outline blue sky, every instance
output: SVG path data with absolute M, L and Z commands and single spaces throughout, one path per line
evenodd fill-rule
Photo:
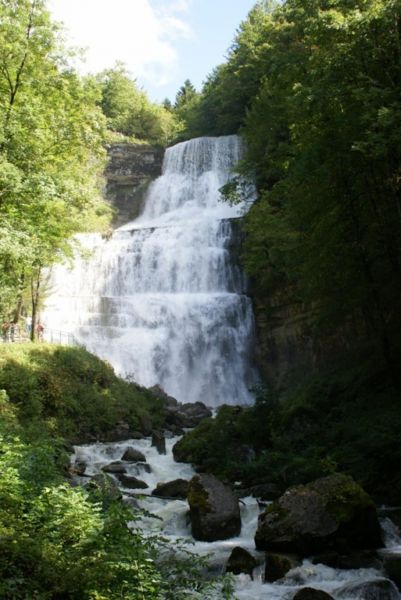
M 77 65 L 82 72 L 96 72 L 113 66 L 118 59 L 125 63 L 131 74 L 148 93 L 152 99 L 160 101 L 167 97 L 173 100 L 177 91 L 187 77 L 199 88 L 212 69 L 223 61 L 228 49 L 232 43 L 237 29 L 257 0 L 48 0 L 48 6 L 56 20 L 63 22 L 66 30 L 66 39 L 69 45 L 85 49 L 86 61 Z

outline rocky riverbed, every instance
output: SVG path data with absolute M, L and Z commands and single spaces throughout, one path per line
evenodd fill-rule
M 241 600 L 261 600 L 267 598 L 275 600 L 329 600 L 330 596 L 336 600 L 397 600 L 401 598 L 396 585 L 400 585 L 401 542 L 398 529 L 385 511 L 379 525 L 375 508 L 369 497 L 349 478 L 342 476 L 329 477 L 308 486 L 298 486 L 288 491 L 274 503 L 262 503 L 252 495 L 241 499 L 227 486 L 212 476 L 197 474 L 191 465 L 174 462 L 173 448 L 179 437 L 169 437 L 161 443 L 154 437 L 75 446 L 71 462 L 71 471 L 76 482 L 87 485 L 110 485 L 123 501 L 135 508 L 142 508 L 150 514 L 141 520 L 144 532 L 161 533 L 170 540 L 172 547 L 182 538 L 191 542 L 191 550 L 202 556 L 209 554 L 209 574 L 234 573 L 236 599 Z

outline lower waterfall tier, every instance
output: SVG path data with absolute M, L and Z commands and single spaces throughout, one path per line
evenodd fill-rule
M 147 387 L 158 384 L 170 394 L 183 402 L 202 401 L 211 406 L 251 403 L 252 399 L 249 389 L 254 381 L 254 371 L 248 366 L 253 328 L 252 310 L 249 299 L 244 295 L 220 293 L 216 294 L 139 294 L 121 297 L 99 296 L 58 296 L 54 306 L 49 302 L 46 313 L 46 324 L 51 329 L 60 329 L 60 315 L 64 315 L 63 327 L 74 335 L 90 351 L 109 361 L 115 368 L 117 373 Z

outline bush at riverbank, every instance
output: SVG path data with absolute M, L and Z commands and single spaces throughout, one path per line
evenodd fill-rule
M 65 477 L 68 458 L 64 445 L 75 438 L 106 437 L 123 421 L 131 429 L 145 429 L 159 423 L 161 402 L 151 392 L 117 378 L 111 367 L 83 349 L 31 344 L 0 346 L 0 597 L 5 600 L 115 600 L 123 598 L 127 600 L 185 600 L 194 592 L 208 599 L 208 591 L 220 582 L 203 582 L 201 578 L 201 561 L 183 549 L 177 561 L 163 539 L 157 536 L 143 537 L 139 526 L 141 513 L 130 509 L 118 499 L 109 497 L 101 491 L 71 486 L 71 481 Z
M 270 393 L 265 389 L 260 389 L 255 406 L 250 408 L 221 407 L 215 419 L 207 419 L 176 444 L 175 455 L 178 460 L 187 460 L 196 464 L 203 470 L 232 481 L 239 481 L 246 488 L 263 484 L 273 484 L 272 489 L 284 490 L 291 485 L 308 482 L 316 478 L 336 472 L 341 472 L 351 475 L 379 502 L 399 504 L 401 500 L 401 479 L 399 468 L 401 457 L 399 438 L 401 419 L 398 397 L 385 375 L 373 370 L 369 374 L 363 368 L 352 371 L 333 371 L 305 381 L 280 394 Z
M 0 347 L 0 388 L 6 391 L 12 408 L 27 435 L 36 436 L 35 430 L 38 429 L 52 436 L 61 436 L 69 441 L 90 441 L 94 439 L 105 439 L 121 427 L 129 427 L 129 431 L 143 431 L 147 434 L 153 425 L 157 426 L 161 420 L 162 401 L 149 391 L 135 384 L 123 380 L 116 376 L 111 366 L 82 348 L 28 343 L 26 344 L 5 344 Z

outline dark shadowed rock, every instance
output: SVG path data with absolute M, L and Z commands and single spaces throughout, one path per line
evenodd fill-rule
M 166 441 L 164 435 L 160 432 L 156 432 L 158 431 L 152 433 L 151 444 L 152 446 L 156 447 L 157 450 L 159 454 L 166 454 Z
M 247 574 L 253 579 L 253 571 L 256 566 L 258 566 L 258 561 L 246 550 L 241 547 L 237 546 L 232 551 L 227 563 L 226 567 L 226 571 L 237 575 L 242 573 Z
M 152 491 L 152 495 L 164 498 L 174 498 L 181 499 L 185 500 L 187 497 L 189 482 L 185 480 L 181 479 L 177 479 L 172 481 L 164 483 L 158 483 L 155 489 Z
M 381 531 L 374 503 L 359 485 L 349 477 L 344 475 L 333 475 L 315 481 L 306 485 L 292 487 L 260 515 L 255 540 L 257 549 L 294 553 L 306 556 L 329 550 L 346 553 L 353 549 L 363 549 L 376 548 L 382 546 Z
M 397 586 L 401 591 L 401 550 L 384 549 L 380 553 L 384 563 L 384 567 L 385 571 L 388 576 Z
M 118 474 L 118 478 L 121 483 L 123 487 L 131 489 L 145 489 L 149 487 L 145 482 L 133 476 L 129 476 L 124 474 Z
M 276 484 L 272 483 L 264 483 L 245 488 L 241 486 L 243 485 L 238 486 L 235 491 L 238 497 L 243 497 L 252 496 L 261 500 L 262 501 L 271 501 L 279 498 L 282 493 L 282 489 Z
M 336 569 L 344 569 L 348 570 L 364 568 L 374 568 L 381 569 L 381 564 L 375 552 L 371 551 L 357 551 L 346 554 L 340 554 L 334 551 L 317 554 L 312 560 L 313 564 L 323 564 Z
M 279 554 L 267 553 L 266 557 L 265 576 L 265 581 L 269 583 L 274 582 L 282 578 L 292 569 L 300 565 L 301 561 L 294 555 Z
M 351 597 L 357 600 L 399 600 L 399 593 L 394 583 L 387 579 L 383 578 L 377 578 L 361 583 L 350 583 L 345 585 L 339 589 L 336 590 L 336 598 L 347 598 Z
M 152 421 L 149 416 L 145 415 L 140 415 L 139 418 L 141 430 L 144 436 L 150 436 L 152 433 L 153 425 Z
M 239 505 L 238 499 L 235 496 L 230 487 L 226 486 L 213 475 L 201 474 L 193 477 L 189 483 L 188 496 L 188 501 L 190 508 L 190 516 L 192 528 L 192 534 L 195 539 L 203 541 L 211 541 L 227 539 L 239 535 L 241 528 L 241 523 Z
M 293 596 L 293 600 L 333 600 L 332 596 L 322 590 L 306 587 L 297 591 L 295 595 Z
M 187 403 L 179 405 L 178 408 L 179 412 L 182 416 L 185 424 L 182 426 L 189 428 L 195 427 L 202 420 L 206 418 L 210 418 L 212 416 L 212 412 L 206 405 L 201 402 L 196 402 L 194 403 Z
M 128 447 L 125 451 L 123 455 L 121 460 L 131 462 L 146 462 L 146 458 L 143 453 L 136 449 L 132 447 Z
M 106 473 L 112 473 L 116 474 L 121 473 L 126 473 L 126 465 L 125 465 L 119 461 L 116 461 L 102 467 L 102 471 Z

